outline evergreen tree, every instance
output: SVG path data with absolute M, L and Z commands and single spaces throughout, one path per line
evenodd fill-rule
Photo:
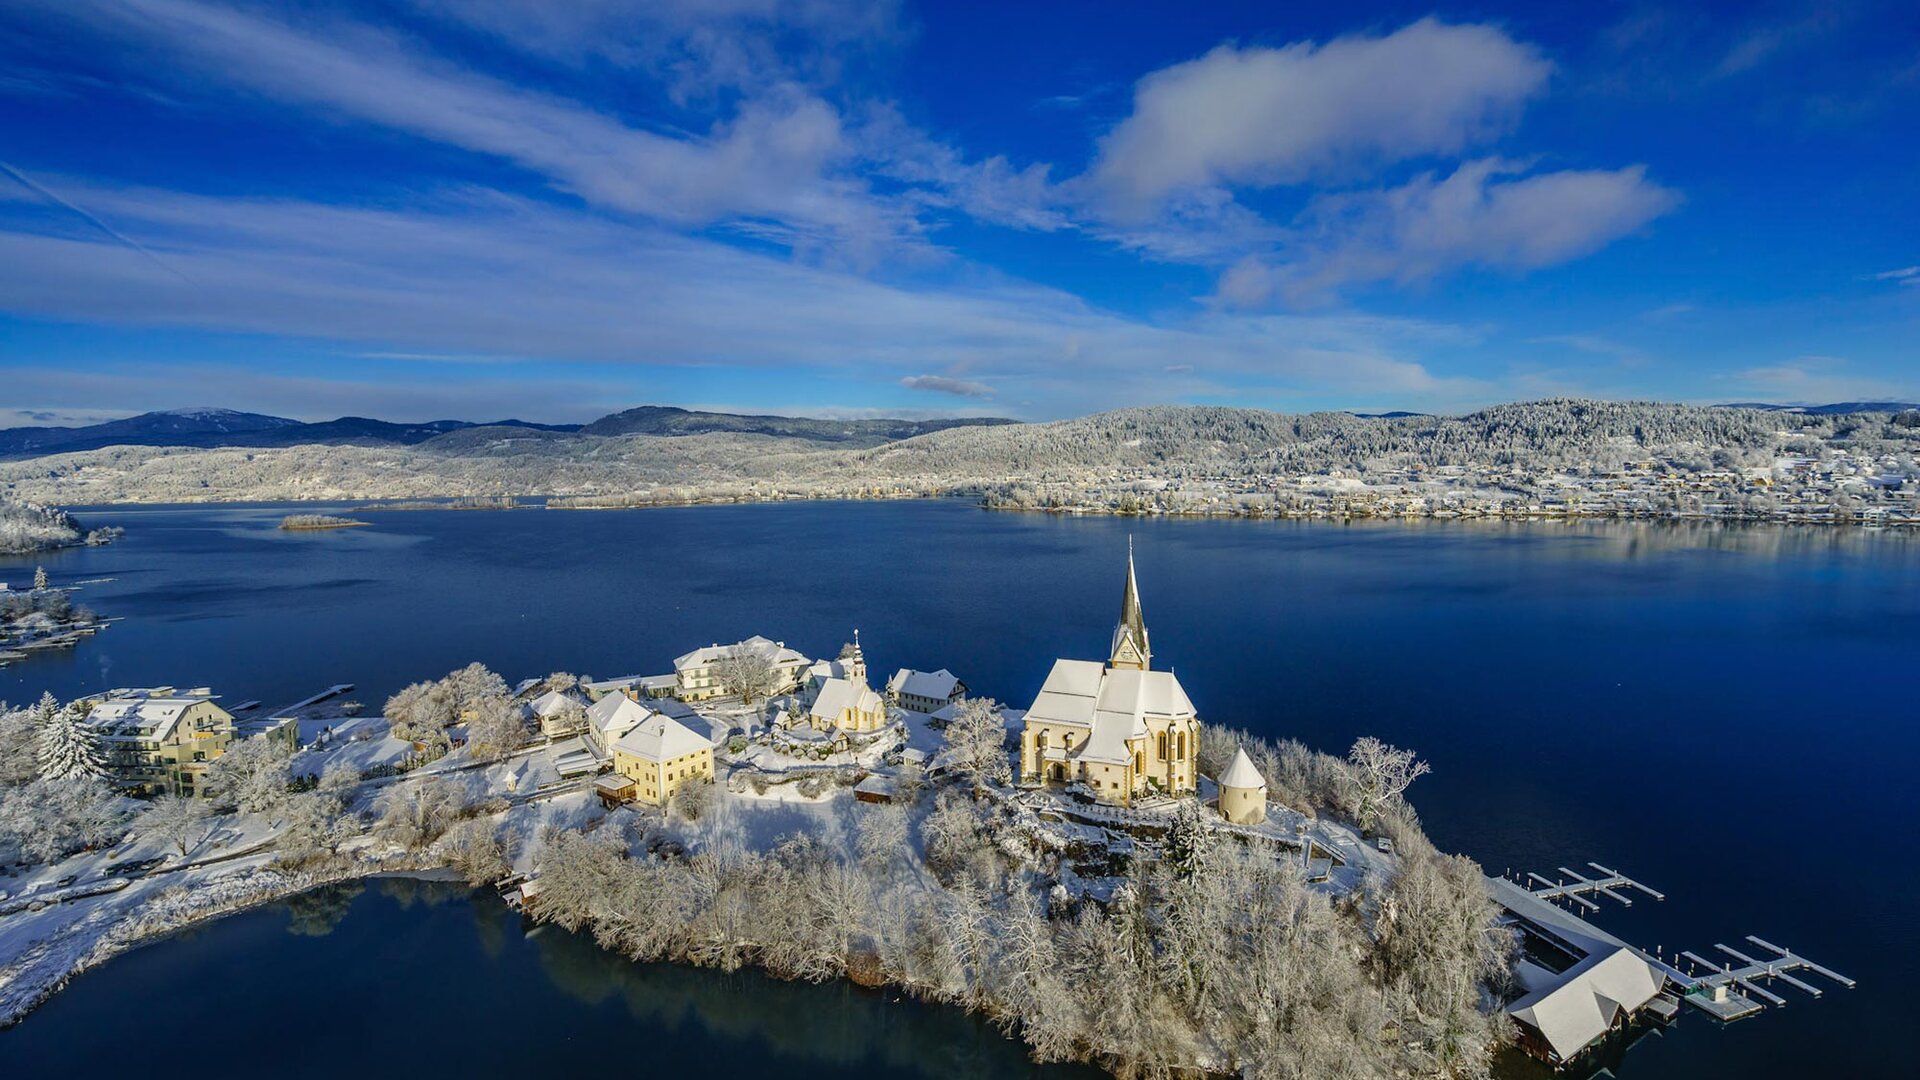
M 49 578 L 43 566 L 36 568 L 34 576 L 34 589 L 37 591 L 43 591 L 49 587 Z
M 97 733 L 72 709 L 63 707 L 47 692 L 34 707 L 39 771 L 42 778 L 52 780 L 105 777 L 107 771 L 105 753 Z
M 1184 880 L 1192 880 L 1205 870 L 1212 843 L 1212 836 L 1202 816 L 1199 803 L 1194 799 L 1186 799 L 1180 806 L 1168 830 L 1165 848 L 1166 860 L 1177 876 Z

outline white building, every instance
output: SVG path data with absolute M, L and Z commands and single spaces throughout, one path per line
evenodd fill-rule
M 769 659 L 776 672 L 776 687 L 771 691 L 775 695 L 792 691 L 800 686 L 803 673 L 811 662 L 804 655 L 779 643 L 757 635 L 731 645 L 714 644 L 686 653 L 675 660 L 676 695 L 685 701 L 703 701 L 725 696 L 728 692 L 719 674 L 720 663 L 737 650 L 748 650 L 760 653 Z
M 1507 1011 L 1520 1027 L 1520 1043 L 1538 1056 L 1557 1064 L 1569 1061 L 1640 1011 L 1662 991 L 1664 979 L 1650 964 L 1625 946 L 1592 954 L 1564 972 L 1552 973 L 1530 963 L 1519 964 L 1519 973 L 1530 993 L 1509 1005 Z
M 563 738 L 580 732 L 585 726 L 585 708 L 580 699 L 571 693 L 550 690 L 535 698 L 527 704 L 527 715 L 537 722 L 542 733 L 550 738 Z
M 930 673 L 904 668 L 897 671 L 887 684 L 887 695 L 890 702 L 911 711 L 930 714 L 956 702 L 966 694 L 966 687 L 957 677 L 944 668 Z
M 586 738 L 600 756 L 610 759 L 614 743 L 653 714 L 653 710 L 636 702 L 622 693 L 608 693 L 586 710 Z

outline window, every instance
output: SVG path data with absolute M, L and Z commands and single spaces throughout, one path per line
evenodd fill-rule
M 1178 757 L 1184 761 L 1187 755 L 1187 737 L 1184 731 L 1178 734 L 1177 745 Z
M 1167 758 L 1168 754 L 1168 737 L 1167 733 L 1163 731 L 1158 734 L 1157 739 L 1157 755 L 1163 760 Z

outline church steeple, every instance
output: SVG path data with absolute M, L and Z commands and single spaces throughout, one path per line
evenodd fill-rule
M 1131 536 L 1129 539 L 1127 572 L 1120 618 L 1115 630 L 1108 667 L 1147 670 L 1150 666 L 1151 653 L 1137 586 Z

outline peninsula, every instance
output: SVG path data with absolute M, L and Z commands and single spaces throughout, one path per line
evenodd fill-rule
M 1139 578 L 1129 556 L 1117 619 L 1097 659 L 1059 658 L 1025 709 L 976 696 L 947 668 L 870 673 L 858 631 L 827 660 L 763 637 L 691 648 L 662 672 L 595 679 L 560 672 L 510 685 L 478 664 L 403 689 L 367 717 L 342 684 L 273 712 L 225 708 L 211 688 L 129 687 L 63 704 L 51 697 L 0 718 L 0 861 L 21 866 L 0 888 L 0 1021 L 14 1021 L 76 974 L 161 932 L 345 878 L 448 867 L 540 920 L 581 932 L 627 957 L 885 986 L 989 1014 L 1042 1060 L 1094 1061 L 1120 1075 L 1199 1071 L 1265 1076 L 1481 1076 L 1501 1052 L 1566 1063 L 1636 1027 L 1670 1021 L 1685 999 L 1718 1016 L 1754 1007 L 1751 984 L 1687 970 L 1624 943 L 1547 901 L 1646 887 L 1615 873 L 1549 894 L 1495 878 L 1428 842 L 1404 794 L 1428 769 L 1412 752 L 1362 737 L 1343 758 L 1206 723 L 1194 697 L 1154 651 Z M 1790 953 L 1773 965 L 1825 971 Z

